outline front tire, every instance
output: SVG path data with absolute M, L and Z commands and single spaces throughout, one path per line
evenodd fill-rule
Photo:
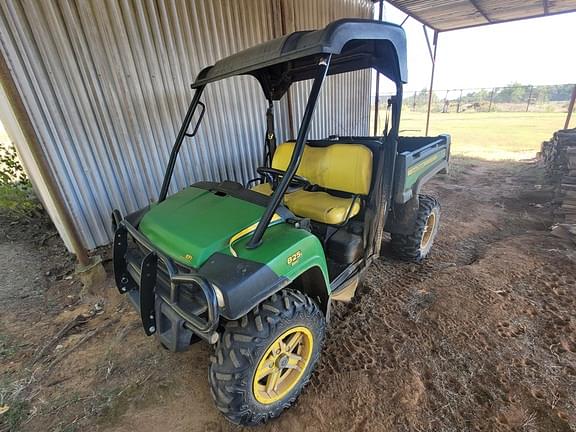
M 266 300 L 240 319 L 228 322 L 211 361 L 209 379 L 212 395 L 216 405 L 226 418 L 233 423 L 243 425 L 257 425 L 277 416 L 285 409 L 292 405 L 309 380 L 319 357 L 325 333 L 325 317 L 315 302 L 303 293 L 289 289 L 285 289 Z
M 428 256 L 431 250 L 433 243 L 438 231 L 440 220 L 440 204 L 434 197 L 427 195 L 419 195 L 419 206 L 413 232 L 408 234 L 391 233 L 391 244 L 392 248 L 398 257 L 405 261 L 420 262 Z

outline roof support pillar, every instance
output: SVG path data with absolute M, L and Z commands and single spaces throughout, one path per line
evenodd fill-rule
M 432 101 L 433 89 L 435 74 L 436 59 L 438 42 L 438 31 L 434 30 L 433 41 L 433 49 L 432 49 L 426 28 L 424 25 L 423 27 L 430 54 L 432 63 L 430 84 L 429 89 L 426 122 L 425 135 L 428 136 L 429 130 L 430 118 Z
M 294 5 L 286 5 L 284 0 L 277 0 L 276 3 L 272 2 L 277 6 L 278 13 L 274 15 L 279 19 L 279 23 L 276 22 L 273 27 L 273 32 L 274 38 L 278 38 L 292 32 L 296 31 L 294 23 Z M 294 113 L 291 86 L 286 91 L 286 106 L 288 125 L 288 139 L 294 139 L 295 137 Z
M 571 99 L 569 104 L 568 111 L 564 127 L 564 129 L 568 129 L 570 124 L 572 114 L 575 106 L 576 100 L 576 84 L 575 84 L 572 92 Z
M 252 237 L 245 247 L 251 249 L 257 248 L 262 242 L 263 235 L 282 200 L 286 191 L 300 164 L 309 130 L 310 125 L 322 86 L 328 71 L 332 55 L 328 54 L 320 59 L 316 73 L 301 122 L 291 159 L 282 179 L 271 196 L 267 206 L 256 228 Z
M 373 136 L 378 136 L 379 103 L 380 76 L 380 74 L 377 70 L 376 76 L 375 89 L 375 94 L 374 107 L 375 105 L 374 113 L 374 117 Z M 383 0 L 379 0 L 379 21 L 382 21 L 383 17 Z

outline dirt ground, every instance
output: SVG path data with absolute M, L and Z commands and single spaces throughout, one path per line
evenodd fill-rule
M 421 266 L 396 261 L 388 253 L 371 268 L 353 303 L 335 305 L 320 366 L 294 407 L 259 431 L 576 431 L 576 245 L 550 235 L 552 194 L 534 162 L 490 162 L 459 158 L 448 175 L 433 180 L 427 191 L 439 197 L 442 204 L 442 226 L 431 257 Z M 116 293 L 110 280 L 98 295 L 83 292 L 73 273 L 72 261 L 48 224 L 32 222 L 23 227 L 2 221 L 0 237 L 0 408 L 10 407 L 0 418 L 0 431 L 240 431 L 229 423 L 212 406 L 206 374 L 211 348 L 198 343 L 185 353 L 173 354 L 163 349 L 155 339 L 146 337 L 126 300 Z

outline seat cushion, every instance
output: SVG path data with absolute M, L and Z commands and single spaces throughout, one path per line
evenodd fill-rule
M 327 224 L 334 225 L 340 224 L 345 222 L 347 218 L 351 218 L 359 213 L 361 206 L 360 199 L 346 198 L 337 197 L 324 192 L 311 192 L 301 190 L 285 195 L 284 200 L 286 206 L 295 214 L 301 217 L 309 218 L 315 221 Z
M 272 188 L 270 183 L 261 183 L 252 187 L 251 190 L 268 196 L 272 195 Z
M 336 225 L 345 222 L 347 216 L 351 218 L 359 213 L 361 205 L 360 199 L 357 198 L 349 214 L 349 209 L 352 204 L 353 198 L 343 198 L 334 196 L 324 192 L 311 192 L 299 190 L 294 192 L 285 194 L 284 199 L 284 204 L 295 214 L 301 217 L 309 218 L 315 221 L 327 224 Z M 270 183 L 263 183 L 253 187 L 252 190 L 267 195 L 272 195 L 272 189 Z
M 338 143 L 323 147 L 313 147 L 306 145 L 297 174 L 303 176 L 313 184 L 328 189 L 359 195 L 368 195 L 372 176 L 372 152 L 365 146 L 358 144 L 347 144 Z M 358 214 L 361 208 L 361 199 L 337 197 L 326 192 L 298 190 L 284 195 L 284 204 L 297 216 L 309 218 L 314 221 L 332 225 L 337 225 Z M 285 171 L 291 159 L 295 143 L 290 141 L 278 146 L 273 158 L 272 167 Z M 269 182 L 253 186 L 252 190 L 267 195 L 272 195 L 272 189 Z
M 351 193 L 352 194 L 365 195 L 369 194 L 372 175 L 372 151 L 362 144 L 350 144 L 337 143 L 324 147 L 312 147 L 306 144 L 297 174 L 306 178 L 312 183 L 328 189 Z M 271 167 L 285 171 L 291 159 L 295 142 L 286 142 L 279 145 L 275 151 Z

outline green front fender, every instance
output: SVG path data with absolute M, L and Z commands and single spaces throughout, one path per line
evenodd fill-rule
M 264 264 L 280 277 L 284 277 L 292 282 L 310 270 L 317 268 L 321 273 L 321 278 L 326 295 L 330 296 L 330 284 L 324 251 L 318 238 L 308 231 L 296 228 L 292 225 L 285 223 L 281 223 L 268 228 L 264 234 L 262 244 L 258 247 L 253 249 L 245 248 L 251 236 L 249 235 L 232 244 L 225 253 L 235 254 L 239 257 Z

